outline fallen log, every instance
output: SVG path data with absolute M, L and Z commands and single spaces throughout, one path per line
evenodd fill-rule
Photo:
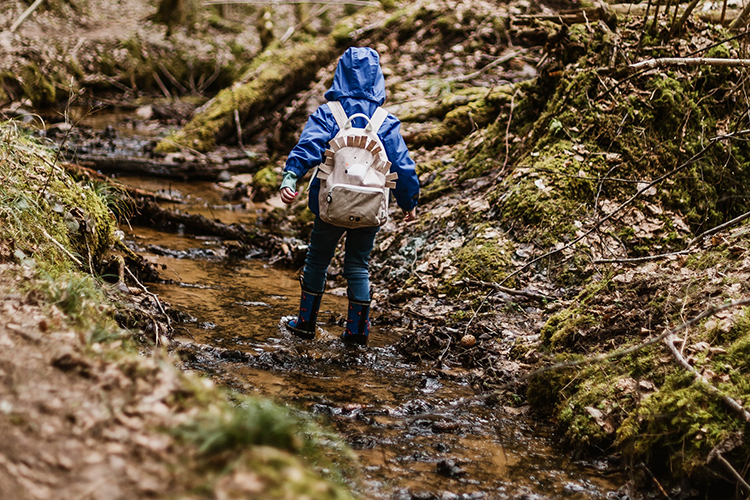
M 306 246 L 297 241 L 290 241 L 276 235 L 262 232 L 257 226 L 248 227 L 241 224 L 226 224 L 216 220 L 211 220 L 202 215 L 185 213 L 175 210 L 165 209 L 161 207 L 154 201 L 142 199 L 138 203 L 135 211 L 136 215 L 131 219 L 131 223 L 136 225 L 140 224 L 168 231 L 185 231 L 197 234 L 217 236 L 229 241 L 224 242 L 228 255 L 241 258 L 245 258 L 249 256 L 269 259 L 270 264 L 280 263 L 297 267 L 303 263 L 306 253 Z
M 62 163 L 61 166 L 77 178 L 85 178 L 89 180 L 105 183 L 110 186 L 118 192 L 126 194 L 129 198 L 136 199 L 140 198 L 175 203 L 182 203 L 182 200 L 168 196 L 138 188 L 134 188 L 126 185 L 112 178 L 91 169 L 75 163 Z
M 254 243 L 264 237 L 255 225 L 248 229 L 244 225 L 236 224 L 228 225 L 216 220 L 211 220 L 202 215 L 185 213 L 160 207 L 156 202 L 145 199 L 138 200 L 136 209 L 137 213 L 131 221 L 136 224 L 144 224 L 150 226 L 155 226 L 161 229 L 174 230 L 180 229 L 185 231 L 218 236 L 226 239 L 239 241 L 246 244 Z
M 238 135 L 236 129 L 235 110 L 243 122 L 268 114 L 282 102 L 304 89 L 314 80 L 319 69 L 328 65 L 347 47 L 353 43 L 357 37 L 369 32 L 354 34 L 355 22 L 347 19 L 338 24 L 331 35 L 311 42 L 297 43 L 286 48 L 275 46 L 266 50 L 257 57 L 248 71 L 232 86 L 223 90 L 206 104 L 197 110 L 192 120 L 181 129 L 160 142 L 155 149 L 159 152 L 175 152 L 182 146 L 205 152 L 212 150 L 216 144 Z
M 188 160 L 180 162 L 174 161 L 135 157 L 118 157 L 98 155 L 83 155 L 77 154 L 74 159 L 79 165 L 103 172 L 130 175 L 145 175 L 166 178 L 185 180 L 201 180 L 216 181 L 222 173 L 247 173 L 255 171 L 267 159 L 263 157 L 243 159 L 220 163 L 212 162 L 204 159 Z

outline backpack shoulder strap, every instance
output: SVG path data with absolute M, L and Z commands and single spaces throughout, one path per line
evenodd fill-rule
M 370 120 L 373 129 L 376 134 L 384 122 L 388 115 L 387 111 L 381 107 L 378 107 L 373 115 Z
M 330 101 L 327 103 L 333 115 L 340 130 L 343 130 L 346 123 L 348 119 L 347 115 L 342 106 L 340 102 L 336 101 Z

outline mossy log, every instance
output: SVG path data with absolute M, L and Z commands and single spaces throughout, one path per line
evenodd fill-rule
M 219 236 L 223 238 L 249 243 L 257 239 L 263 238 L 256 226 L 249 229 L 237 224 L 228 225 L 217 221 L 213 221 L 201 215 L 184 213 L 173 210 L 167 210 L 162 208 L 154 201 L 143 199 L 139 202 L 137 209 L 137 216 L 132 219 L 136 223 L 144 223 L 165 229 L 180 227 L 188 231 Z
M 255 159 L 247 159 L 218 163 L 202 160 L 171 161 L 133 157 L 116 157 L 96 155 L 78 155 L 75 160 L 83 166 L 89 167 L 104 172 L 131 175 L 141 174 L 158 177 L 186 180 L 201 180 L 216 181 L 222 172 L 242 173 L 253 172 L 268 159 L 262 155 Z
M 267 258 L 272 263 L 280 263 L 295 266 L 303 264 L 306 251 L 306 247 L 299 245 L 290 245 L 281 237 L 267 233 L 262 233 L 257 226 L 247 227 L 241 224 L 226 224 L 216 220 L 211 220 L 199 214 L 190 214 L 162 208 L 155 201 L 140 199 L 136 209 L 137 215 L 130 221 L 135 224 L 143 224 L 169 230 L 184 230 L 198 234 L 218 236 L 226 240 L 227 255 L 245 258 L 250 255 L 254 257 Z
M 158 144 L 156 150 L 162 152 L 170 152 L 177 151 L 181 145 L 205 152 L 212 150 L 217 143 L 224 140 L 236 131 L 234 113 L 236 109 L 242 121 L 269 112 L 280 102 L 295 94 L 311 82 L 320 68 L 330 63 L 339 53 L 340 45 L 333 36 L 320 40 L 292 45 L 285 49 L 269 49 L 258 57 L 246 77 L 240 79 L 248 83 L 237 84 L 222 91 L 196 114 L 186 126 Z
M 474 130 L 483 128 L 496 119 L 504 107 L 510 103 L 513 93 L 511 86 L 503 86 L 494 91 L 490 90 L 484 96 L 449 111 L 438 125 L 428 130 L 420 132 L 410 137 L 406 137 L 407 143 L 412 147 L 418 148 L 423 146 L 429 149 L 434 147 L 459 141 Z M 463 97 L 454 101 L 444 100 L 431 112 L 438 115 L 448 107 L 450 102 L 460 102 L 467 97 Z

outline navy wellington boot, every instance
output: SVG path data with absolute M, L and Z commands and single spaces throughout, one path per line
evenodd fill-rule
M 370 325 L 369 319 L 370 301 L 363 302 L 359 301 L 355 301 L 350 299 L 349 302 L 346 328 L 340 337 L 344 342 L 349 344 L 366 345 L 368 340 Z
M 297 318 L 289 321 L 287 324 L 288 329 L 295 335 L 304 339 L 311 340 L 315 338 L 317 316 L 321 303 L 323 292 L 313 292 L 305 289 L 303 284 L 301 295 L 299 313 Z

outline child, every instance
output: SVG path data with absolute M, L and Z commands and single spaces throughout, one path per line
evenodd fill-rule
M 346 232 L 344 275 L 347 281 L 349 304 L 346 328 L 341 337 L 344 342 L 365 345 L 369 334 L 369 311 L 370 303 L 369 258 L 379 226 L 349 229 L 324 222 L 319 215 L 319 202 L 320 180 L 316 176 L 312 181 L 309 196 L 309 208 L 316 216 L 303 272 L 301 300 L 298 317 L 286 323 L 291 332 L 305 339 L 313 339 L 316 331 L 316 320 L 326 280 L 326 272 L 341 236 Z M 339 101 L 348 117 L 361 112 L 370 118 L 385 101 L 385 84 L 378 53 L 370 48 L 353 47 L 347 50 L 339 60 L 332 86 L 324 95 L 328 101 Z M 310 116 L 298 142 L 288 156 L 280 191 L 282 202 L 291 204 L 298 194 L 295 183 L 308 171 L 321 163 L 329 142 L 340 130 L 329 104 L 323 104 Z M 400 121 L 389 113 L 377 133 L 391 164 L 390 171 L 399 175 L 393 192 L 397 203 L 404 213 L 404 221 L 415 220 L 419 189 L 415 168 L 400 132 Z M 355 127 L 364 127 L 365 118 L 359 117 L 352 122 Z

